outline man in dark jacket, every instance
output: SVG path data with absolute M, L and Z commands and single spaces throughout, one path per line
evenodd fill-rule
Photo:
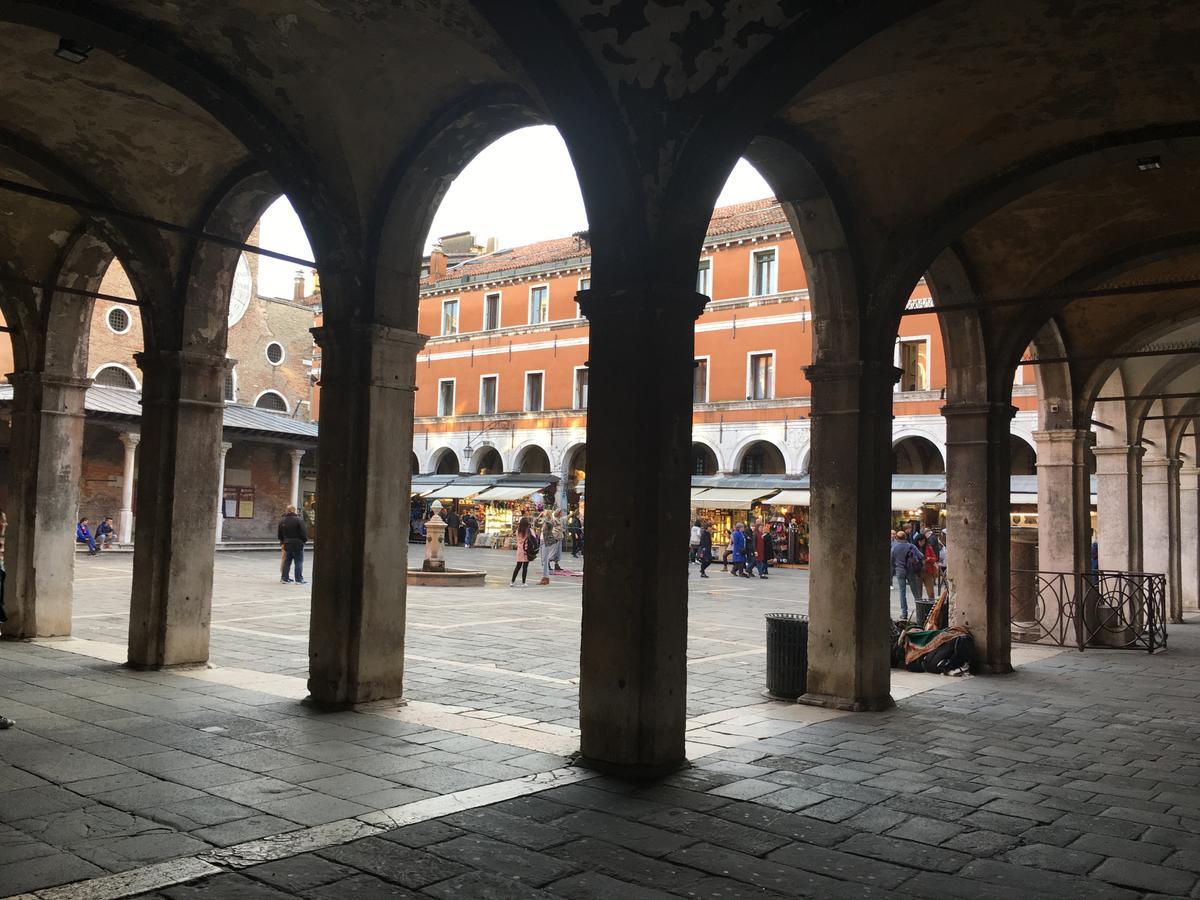
M 307 534 L 303 521 L 298 515 L 294 506 L 288 505 L 278 527 L 278 536 L 283 552 L 283 558 L 281 574 L 281 584 L 293 583 L 288 572 L 294 562 L 295 583 L 304 585 L 303 570 L 304 549 L 307 539 Z

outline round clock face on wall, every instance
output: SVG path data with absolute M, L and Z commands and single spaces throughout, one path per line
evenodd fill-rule
M 232 327 L 243 317 L 249 305 L 252 289 L 252 280 L 250 270 L 244 255 L 239 257 L 235 272 L 230 298 L 228 318 L 228 326 Z

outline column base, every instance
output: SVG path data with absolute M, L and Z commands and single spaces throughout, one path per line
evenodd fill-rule
M 399 681 L 390 684 L 376 683 L 358 685 L 355 690 L 324 692 L 314 687 L 314 679 L 310 677 L 307 684 L 309 695 L 301 702 L 307 706 L 328 711 L 349 710 L 365 705 L 382 702 L 403 702 L 403 684 Z
M 207 660 L 206 661 L 177 663 L 151 664 L 129 661 L 122 663 L 122 667 L 137 671 L 172 671 L 205 670 L 215 668 Z
M 895 702 L 890 694 L 879 697 L 851 698 L 822 694 L 806 693 L 797 698 L 796 702 L 807 705 L 830 709 L 855 712 L 885 711 L 895 707 Z
M 973 663 L 971 667 L 971 675 L 999 675 L 1012 674 L 1014 669 L 1011 663 Z
M 630 781 L 653 781 L 690 767 L 690 763 L 685 757 L 675 761 L 659 764 L 626 764 L 594 759 L 577 752 L 571 759 L 571 764 L 598 772 L 602 774 Z

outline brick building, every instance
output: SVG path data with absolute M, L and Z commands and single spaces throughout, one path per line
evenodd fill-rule
M 238 264 L 230 302 L 228 356 L 233 362 L 225 382 L 224 483 L 213 487 L 222 497 L 218 538 L 228 541 L 271 539 L 281 510 L 295 499 L 313 508 L 317 430 L 313 410 L 313 345 L 311 331 L 319 304 L 319 293 L 305 294 L 303 273 L 296 273 L 292 298 L 263 297 L 259 294 L 258 257 L 244 253 Z M 87 394 L 79 514 L 95 520 L 112 514 L 123 540 L 130 539 L 136 502 L 135 473 L 139 435 L 141 375 L 135 357 L 143 348 L 142 324 L 136 304 L 96 299 L 91 316 L 86 370 L 93 383 Z M 132 287 L 121 265 L 115 261 L 105 275 L 99 293 L 134 299 Z M 12 370 L 11 344 L 6 338 L 0 341 L 0 361 L 4 374 Z M 0 432 L 0 466 L 7 470 L 8 428 Z M 11 397 L 11 388 L 0 384 L 0 407 L 6 407 Z M 247 242 L 258 244 L 257 228 Z
M 585 233 L 465 258 L 451 267 L 435 250 L 421 294 L 418 331 L 431 336 L 418 359 L 414 452 L 421 474 L 542 473 L 556 483 L 560 502 L 575 503 L 586 469 L 584 444 L 588 387 L 588 321 L 580 316 L 574 295 L 590 285 L 590 250 Z M 758 486 L 806 483 L 810 443 L 809 386 L 803 368 L 811 363 L 813 321 L 801 253 L 779 204 L 770 198 L 715 210 L 697 269 L 696 290 L 712 298 L 696 323 L 693 423 L 693 485 L 734 490 L 738 503 Z M 895 362 L 901 373 L 894 395 L 893 450 L 897 477 L 896 510 L 904 511 L 938 495 L 944 486 L 947 429 L 941 411 L 945 396 L 946 368 L 942 335 L 935 314 L 904 316 L 896 343 Z M 1013 474 L 1033 475 L 1037 390 L 1030 380 L 1014 387 L 1014 404 L 1020 409 L 1012 423 Z M 910 311 L 931 305 L 923 280 L 910 298 Z M 630 465 L 638 465 L 636 435 L 630 435 Z

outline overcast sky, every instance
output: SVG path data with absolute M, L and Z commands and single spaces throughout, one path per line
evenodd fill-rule
M 555 127 L 539 126 L 516 131 L 495 142 L 470 163 L 452 186 L 434 219 L 426 249 L 440 236 L 462 231 L 472 231 L 481 242 L 494 236 L 502 248 L 570 234 L 587 228 L 587 221 L 575 174 L 565 146 Z M 310 260 L 312 252 L 299 221 L 286 197 L 278 200 L 262 218 L 261 246 Z M 739 160 L 719 198 L 718 206 L 762 198 L 772 194 L 765 182 L 749 164 Z M 263 257 L 260 261 L 260 293 L 266 296 L 291 297 L 295 265 Z

